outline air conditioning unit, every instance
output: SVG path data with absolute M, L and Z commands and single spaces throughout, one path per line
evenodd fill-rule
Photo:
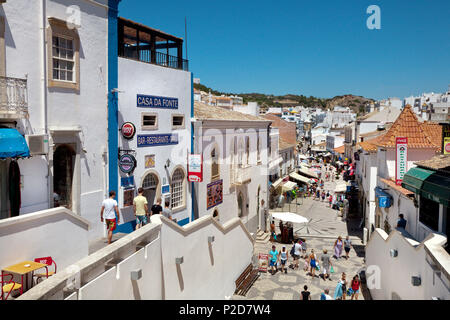
M 44 135 L 40 134 L 42 135 L 26 135 L 26 140 L 30 151 L 30 155 L 43 155 L 48 154 L 49 148 L 49 140 L 48 135 Z

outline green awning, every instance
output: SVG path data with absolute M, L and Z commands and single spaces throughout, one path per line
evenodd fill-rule
M 440 174 L 435 171 L 416 167 L 409 170 L 405 175 L 401 186 L 421 196 L 433 201 L 438 202 L 448 207 L 450 206 L 450 177 Z
M 411 191 L 418 194 L 420 191 L 422 187 L 424 181 L 430 176 L 436 172 L 434 171 L 428 170 L 421 168 L 415 167 L 413 168 L 412 168 L 404 175 L 402 183 L 402 187 Z
M 429 177 L 424 181 L 422 189 L 420 195 L 431 200 L 438 202 L 442 204 L 447 207 L 450 207 L 450 177 L 441 174 L 435 173 Z

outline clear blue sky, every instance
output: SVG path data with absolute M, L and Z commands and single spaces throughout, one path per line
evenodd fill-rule
M 445 92 L 450 84 L 450 0 L 444 0 L 280 0 L 174 0 L 164 1 L 122 0 L 119 7 L 121 16 L 180 37 L 185 38 L 185 16 L 188 23 L 188 58 L 190 62 L 190 71 L 206 85 L 220 91 L 240 93 L 256 92 L 279 95 L 289 93 L 328 98 L 344 94 L 353 94 L 378 99 L 395 96 L 402 98 L 413 94 L 417 95 L 423 92 Z M 374 4 L 381 8 L 381 30 L 369 30 L 365 24 L 369 16 L 365 9 Z

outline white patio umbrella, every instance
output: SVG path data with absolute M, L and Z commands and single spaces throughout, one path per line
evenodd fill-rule
M 297 214 L 289 212 L 271 212 L 272 218 L 284 221 L 284 222 L 299 223 L 297 224 L 307 223 L 310 221 L 306 218 Z

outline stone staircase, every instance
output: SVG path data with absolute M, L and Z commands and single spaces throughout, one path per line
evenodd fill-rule
M 270 233 L 265 233 L 264 231 L 260 230 L 257 231 L 255 242 L 258 243 L 265 244 L 269 242 L 270 238 Z

